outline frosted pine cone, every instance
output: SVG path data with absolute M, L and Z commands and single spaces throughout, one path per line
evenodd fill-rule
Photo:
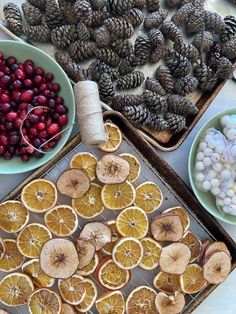
M 52 29 L 63 24 L 63 16 L 59 6 L 56 0 L 46 0 L 46 9 L 45 22 L 48 26 L 51 30 Z
M 188 21 L 187 26 L 187 32 L 190 34 L 195 34 L 201 32 L 202 28 L 203 30 L 204 22 L 204 9 L 195 7 L 194 11 L 191 14 Z
M 161 96 L 165 96 L 166 94 L 166 92 L 158 80 L 147 77 L 145 82 L 146 86 L 146 89 L 157 94 Z
M 236 38 L 235 38 L 231 39 L 231 40 L 227 42 L 222 45 L 222 54 L 228 58 L 229 59 L 234 59 L 236 56 Z
M 218 14 L 219 13 L 209 11 L 205 11 L 205 28 L 207 31 L 211 31 L 211 32 L 216 34 L 220 34 L 223 29 L 224 29 L 225 25 L 223 18 Z
M 77 62 L 78 62 L 89 59 L 93 57 L 94 57 L 96 49 L 96 44 L 93 42 L 86 42 L 79 40 L 74 42 L 69 46 L 68 52 L 71 58 Z
M 172 91 L 174 87 L 174 80 L 172 76 L 168 67 L 162 65 L 158 67 L 155 74 L 156 74 L 156 79 L 158 79 L 165 90 L 165 91 L 169 93 L 172 92 Z
M 107 3 L 107 10 L 112 13 L 115 17 L 117 15 L 121 15 L 123 14 L 133 7 L 134 7 L 135 0 L 108 0 Z
M 79 22 L 77 25 L 77 36 L 78 40 L 84 41 L 88 41 L 90 38 L 90 34 L 89 30 L 86 25 L 83 22 Z
M 131 37 L 134 31 L 133 26 L 128 22 L 124 19 L 112 18 L 108 18 L 110 19 L 105 20 L 104 24 L 108 30 L 110 32 L 115 34 L 120 38 L 127 39 Z
M 222 42 L 226 42 L 230 40 L 236 36 L 236 17 L 232 16 L 226 16 L 224 19 L 225 25 L 221 32 L 220 37 L 220 38 Z
M 98 47 L 107 47 L 109 44 L 111 40 L 110 32 L 109 32 L 105 26 L 103 26 L 99 28 L 95 31 L 95 40 L 97 44 Z
M 126 20 L 128 22 L 134 27 L 141 25 L 144 19 L 144 17 L 142 11 L 136 8 L 131 8 L 126 14 L 121 17 Z
M 123 75 L 125 75 L 132 72 L 135 68 L 136 67 L 133 67 L 127 59 L 123 59 L 120 63 L 118 67 L 119 74 L 122 76 Z
M 25 27 L 24 29 L 24 33 L 28 38 L 29 39 L 34 40 L 40 42 L 50 42 L 51 36 L 51 31 L 47 25 L 45 24 L 42 25 L 32 26 Z
M 188 59 L 177 52 L 175 51 L 167 50 L 166 54 L 165 55 L 165 60 L 166 64 L 170 70 L 173 76 L 178 77 L 182 77 L 188 75 L 191 69 L 191 64 Z
M 168 106 L 168 111 L 173 113 L 181 115 L 186 117 L 190 115 L 196 115 L 199 111 L 197 107 L 188 99 L 184 97 L 178 95 L 172 94 L 167 98 Z
M 46 6 L 46 0 L 28 0 L 29 3 L 43 11 L 45 10 Z
M 101 10 L 105 7 L 107 0 L 90 0 L 90 4 L 91 3 L 93 9 L 96 10 Z
M 165 99 L 159 95 L 154 93 L 154 92 L 149 91 L 145 91 L 143 94 L 144 99 L 144 103 L 148 108 L 151 111 L 157 114 L 164 113 L 166 113 L 168 109 L 168 105 L 166 99 Z
M 76 24 L 77 22 L 77 17 L 74 8 L 74 3 L 71 2 L 67 0 L 58 0 L 58 2 L 59 6 L 64 18 L 66 23 L 71 24 Z
M 109 75 L 105 73 L 103 74 L 102 74 L 100 79 L 98 83 L 99 87 L 99 93 L 101 100 L 106 101 L 111 101 L 115 94 L 115 92 L 112 81 Z
M 116 40 L 110 44 L 110 46 L 114 52 L 116 52 L 121 58 L 125 58 L 131 54 L 133 52 L 134 48 L 132 44 L 129 40 L 118 39 Z
M 143 104 L 143 102 L 144 100 L 142 95 L 130 95 L 126 94 L 128 95 L 119 95 L 115 96 L 112 100 L 112 108 L 118 111 L 122 111 L 122 107 L 123 108 L 126 106 L 137 106 Z
M 89 16 L 92 11 L 92 8 L 89 2 L 90 1 L 82 0 L 77 0 L 74 5 L 74 8 L 77 18 L 78 21 L 82 21 L 84 22 L 88 16 Z
M 148 36 L 144 35 L 140 35 L 135 39 L 134 50 L 135 56 L 137 57 L 139 66 L 140 65 L 144 65 L 144 64 L 148 63 L 150 57 L 151 51 L 151 42 Z
M 183 40 L 181 31 L 179 29 L 173 22 L 169 21 L 164 21 L 162 25 L 161 26 L 161 31 L 163 34 L 165 38 L 169 39 L 174 42 L 177 43 L 181 43 Z
M 195 9 L 194 5 L 191 2 L 186 4 L 177 10 L 173 15 L 171 19 L 171 20 L 176 26 L 180 26 L 186 23 L 188 20 L 190 16 L 194 11 Z
M 165 4 L 169 7 L 171 8 L 177 6 L 181 3 L 181 0 L 165 0 Z
M 147 8 L 148 12 L 154 12 L 159 10 L 160 8 L 160 0 L 147 0 L 146 3 Z
M 149 31 L 148 35 L 150 39 L 152 45 L 155 46 L 162 45 L 163 47 L 164 43 L 164 39 L 163 35 L 161 31 L 157 29 L 153 29 Z
M 119 62 L 120 62 L 120 58 L 119 58 L 118 54 L 117 54 L 112 50 L 108 48 L 101 48 L 96 51 L 96 57 L 100 60 L 104 62 L 108 65 L 114 67 L 118 66 Z
M 191 44 L 183 42 L 176 44 L 175 42 L 173 47 L 177 52 L 185 57 L 190 60 L 195 61 L 199 58 L 199 52 L 197 48 Z
M 149 110 L 145 107 L 141 105 L 137 105 L 139 106 L 127 106 L 123 107 L 122 112 L 123 114 L 133 126 L 139 128 L 143 126 L 147 120 L 150 114 Z
M 63 49 L 70 45 L 73 42 L 77 39 L 77 34 L 76 27 L 73 25 L 65 25 L 54 28 L 51 32 L 51 40 L 52 44 L 58 48 Z
M 201 46 L 203 46 L 203 50 L 204 52 L 208 52 L 213 44 L 213 36 L 211 32 L 205 31 L 203 35 L 203 43 L 202 40 L 202 32 L 200 32 L 194 36 L 192 43 L 199 51 L 201 50 Z
M 152 49 L 151 54 L 149 59 L 150 63 L 156 63 L 160 61 L 163 57 L 165 54 L 165 46 L 163 45 L 160 45 L 156 46 L 156 47 Z
M 209 91 L 213 89 L 217 83 L 217 77 L 214 71 L 204 63 L 202 63 L 200 64 L 195 66 L 194 71 L 194 73 L 199 82 L 199 88 L 204 91 Z
M 160 9 L 159 11 L 153 12 L 148 14 L 144 20 L 144 27 L 148 30 L 149 30 L 153 28 L 158 28 L 161 24 L 166 18 L 168 14 L 168 11 L 164 9 Z
M 199 83 L 197 78 L 195 77 L 187 76 L 185 77 L 179 78 L 175 83 L 174 88 L 176 93 L 180 95 L 184 96 L 188 94 L 193 92 L 198 86 Z
M 159 132 L 161 132 L 169 129 L 169 125 L 163 115 L 160 114 L 158 115 L 154 113 L 153 113 L 149 115 L 145 124 L 146 124 L 146 126 Z
M 186 128 L 186 120 L 183 116 L 172 113 L 167 113 L 165 116 L 165 118 L 168 124 L 169 131 L 175 134 L 180 132 Z
M 118 90 L 132 89 L 141 86 L 145 78 L 143 72 L 139 71 L 134 71 L 121 77 L 116 81 L 116 86 Z
M 20 10 L 18 6 L 12 3 L 7 3 L 9 4 L 4 5 L 3 10 L 5 21 L 7 26 L 14 34 L 18 35 L 18 36 L 22 34 L 22 18 Z
M 23 3 L 22 6 L 22 10 L 24 14 L 24 16 L 26 20 L 29 25 L 40 25 L 42 23 L 43 15 L 41 11 L 36 7 L 28 3 Z
M 223 80 L 224 80 L 228 79 L 232 77 L 232 74 L 234 69 L 232 64 L 230 60 L 224 57 L 220 58 L 217 64 L 216 75 L 219 78 Z

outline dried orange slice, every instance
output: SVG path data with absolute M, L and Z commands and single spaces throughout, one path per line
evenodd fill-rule
M 122 209 L 131 205 L 132 205 L 135 199 L 135 190 L 132 184 L 128 181 L 125 182 L 120 184 L 113 184 L 105 185 L 103 186 L 101 195 L 104 206 L 109 209 L 116 210 Z
M 186 293 L 191 294 L 192 294 L 196 293 L 200 291 L 206 286 L 207 282 L 204 278 L 203 275 L 203 271 L 201 267 L 199 265 L 195 264 L 192 264 L 188 265 L 184 273 L 180 276 L 181 290 Z
M 88 265 L 81 269 L 78 269 L 76 272 L 77 275 L 86 276 L 88 276 L 94 273 L 99 263 L 99 258 L 98 253 L 95 253 L 95 254 L 92 260 Z
M 113 260 L 120 268 L 127 269 L 132 269 L 136 267 L 140 262 L 142 258 L 143 254 L 143 249 L 141 244 L 140 241 L 134 238 L 130 237 L 131 238 L 123 238 L 118 241 L 115 246 L 112 254 Z
M 28 225 L 22 229 L 17 238 L 17 245 L 20 252 L 25 256 L 31 258 L 38 258 L 42 247 L 45 242 L 52 238 L 51 233 L 44 225 L 36 223 L 33 223 Z
M 116 221 L 115 220 L 111 220 L 107 222 L 107 224 L 111 230 L 112 234 L 112 240 L 111 242 L 106 244 L 102 249 L 103 250 L 101 251 L 107 255 L 112 255 L 112 251 L 116 242 L 120 237 L 120 235 L 117 229 L 116 225 Z
M 20 273 L 11 273 L 6 276 L 1 280 L 0 285 L 0 300 L 4 305 L 11 306 L 17 306 L 21 305 L 26 304 L 28 299 L 32 292 L 33 292 L 34 288 L 33 284 L 31 280 L 27 275 Z
M 29 215 L 28 211 L 23 205 L 20 201 L 7 201 L 0 204 L 0 228 L 4 230 L 5 232 L 10 233 L 14 233 L 19 231 L 27 224 L 29 219 Z
M 191 258 L 190 263 L 191 263 L 199 258 L 201 250 L 202 244 L 200 240 L 197 236 L 190 232 L 188 230 L 184 235 L 180 242 L 185 244 L 190 248 L 191 252 Z
M 34 285 L 39 288 L 45 287 L 47 288 L 53 286 L 55 279 L 48 276 L 47 276 L 41 268 L 38 259 L 31 259 L 23 264 L 22 267 L 22 272 L 28 275 L 31 279 Z
M 78 305 L 75 306 L 76 310 L 77 310 L 80 312 L 85 313 L 90 310 L 93 306 L 97 298 L 97 294 L 98 294 L 96 286 L 94 282 L 90 279 L 79 276 L 80 277 L 82 281 L 86 292 L 85 293 L 85 297 L 82 302 Z
M 78 215 L 86 219 L 94 218 L 103 212 L 104 208 L 101 197 L 101 193 L 102 187 L 99 185 L 95 183 L 91 183 L 91 185 L 89 191 L 83 196 L 79 198 L 73 199 L 72 200 L 72 207 L 74 208 Z
M 31 295 L 29 298 L 28 303 L 28 307 L 30 314 L 44 314 L 48 313 L 49 314 L 51 313 L 56 314 L 60 314 L 61 312 L 62 303 L 60 298 L 58 294 L 55 292 L 47 288 L 39 288 L 41 289 L 36 289 Z
M 97 299 L 96 303 L 96 307 L 99 314 L 112 314 L 110 313 L 119 314 L 124 314 L 125 312 L 125 304 L 124 297 L 121 291 L 112 291 L 114 292 L 109 292 L 103 295 L 99 298 Z
M 61 312 L 60 314 L 77 314 L 77 313 L 74 308 L 74 307 L 66 303 L 62 303 Z
M 152 288 L 145 286 L 140 286 L 133 290 L 129 295 L 126 301 L 126 313 L 129 314 L 156 314 L 157 312 L 155 304 L 155 299 L 157 294 Z
M 130 172 L 128 177 L 127 178 L 128 181 L 132 182 L 136 181 L 139 176 L 141 171 L 141 167 L 139 162 L 137 158 L 133 155 L 128 153 L 123 153 L 119 155 L 119 156 L 126 160 L 129 163 L 130 167 Z
M 161 245 L 151 238 L 150 237 L 146 237 L 141 240 L 140 241 L 142 245 L 143 249 L 143 256 L 141 261 L 139 265 L 139 267 L 144 268 L 142 269 L 150 270 L 154 269 L 158 266 L 158 262 L 160 254 L 161 249 Z
M 97 163 L 97 159 L 93 154 L 86 152 L 80 152 L 73 156 L 72 160 L 71 158 L 70 167 L 72 168 L 76 168 L 82 171 L 89 176 L 89 177 L 91 181 L 95 179 L 95 172 Z
M 0 237 L 0 261 L 2 259 L 4 255 L 6 250 L 3 239 Z
M 18 249 L 16 242 L 16 240 L 12 239 L 5 239 L 3 241 L 5 248 L 5 253 L 2 259 L 0 259 L 0 270 L 6 272 L 11 272 L 19 268 L 24 262 L 25 258 L 20 252 Z
M 44 219 L 45 224 L 51 232 L 57 236 L 62 237 L 66 237 L 72 235 L 76 230 L 78 226 L 78 218 L 73 208 L 67 205 L 60 205 L 53 208 L 46 212 Z
M 28 183 L 23 189 L 21 195 L 21 200 L 24 206 L 29 210 L 36 213 L 41 213 L 45 212 L 54 206 L 55 206 L 57 199 L 57 190 L 55 186 L 51 181 L 43 179 L 37 179 Z
M 99 283 L 105 288 L 109 290 L 118 290 L 123 288 L 129 281 L 131 276 L 130 271 L 121 268 L 115 264 L 113 260 L 109 257 L 107 258 L 101 262 L 97 269 L 96 273 L 96 277 Z
M 164 213 L 175 214 L 179 216 L 180 216 L 184 229 L 184 234 L 187 231 L 190 225 L 190 219 L 186 211 L 181 207 L 172 207 L 174 208 L 170 208 L 164 211 Z
M 101 145 L 99 145 L 99 149 L 105 152 L 115 152 L 120 146 L 122 142 L 122 134 L 119 128 L 114 124 L 110 122 L 106 122 L 104 125 L 107 133 L 107 139 L 105 143 Z
M 161 205 L 163 200 L 163 196 L 161 191 L 159 187 L 153 182 L 145 182 L 141 184 L 136 188 L 136 192 L 135 205 L 143 209 L 146 213 L 150 213 L 158 209 Z
M 160 271 L 156 276 L 153 281 L 153 283 L 154 287 L 161 291 L 168 293 L 173 293 L 176 291 L 180 290 L 180 275 L 172 274 L 167 273 Z
M 137 239 L 141 239 L 141 238 L 145 237 L 148 231 L 149 225 L 148 219 L 146 214 L 141 208 L 137 207 L 131 207 L 124 209 L 118 216 L 116 222 L 116 226 L 118 231 L 122 236 L 127 237 L 133 237 Z
M 63 300 L 69 304 L 76 305 L 80 304 L 83 300 L 84 300 L 86 291 L 84 285 L 83 286 L 83 281 L 80 276 L 74 275 L 73 276 L 67 279 L 59 279 L 58 284 L 59 291 L 61 296 Z

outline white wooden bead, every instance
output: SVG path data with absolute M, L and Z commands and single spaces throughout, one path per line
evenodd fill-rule
M 236 129 L 234 128 L 230 129 L 229 129 L 226 134 L 226 136 L 230 141 L 234 141 L 236 138 Z
M 204 174 L 201 172 L 197 172 L 195 176 L 196 180 L 196 181 L 201 182 L 203 182 L 205 178 Z
M 213 167 L 213 168 L 216 172 L 220 172 L 221 171 L 223 166 L 221 165 L 223 164 L 216 162 L 218 163 L 214 163 L 212 167 Z
M 236 205 L 235 204 L 231 204 L 229 207 L 229 210 L 230 214 L 235 215 L 236 215 Z
M 216 196 L 220 193 L 220 189 L 218 188 L 213 188 L 212 190 L 211 188 L 211 193 Z
M 211 158 L 209 157 L 205 157 L 203 160 L 204 165 L 207 167 L 211 165 L 212 163 Z
M 211 149 L 215 149 L 215 148 L 217 145 L 217 141 L 216 141 L 213 139 L 212 139 L 208 141 L 208 147 Z
M 220 161 L 220 155 L 218 153 L 213 153 L 211 156 L 212 163 L 213 161 L 215 163 Z
M 225 116 L 221 117 L 220 121 L 222 125 L 227 125 L 230 121 L 230 116 L 228 115 L 223 115 Z
M 199 148 L 202 152 L 206 147 L 207 149 L 207 143 L 205 142 L 201 142 L 199 145 Z
M 220 175 L 222 179 L 226 179 L 230 178 L 231 174 L 229 170 L 223 170 L 220 174 Z
M 231 164 L 229 163 L 224 163 L 223 168 L 223 170 L 231 170 Z
M 198 161 L 198 163 L 197 161 L 195 167 L 197 171 L 201 171 L 205 169 L 205 166 L 203 162 L 202 161 Z
M 234 156 L 232 157 L 236 157 L 236 145 L 233 145 L 231 148 L 231 154 Z
M 226 197 L 226 193 L 222 191 L 221 191 L 218 196 L 220 197 L 218 198 L 224 199 Z
M 224 201 L 224 205 L 230 205 L 231 203 L 231 199 L 229 198 L 225 198 Z
M 217 199 L 217 203 L 219 206 L 223 206 L 224 204 L 224 203 L 222 199 Z
M 213 150 L 209 148 L 205 148 L 207 149 L 204 149 L 203 154 L 204 152 L 204 155 L 208 157 L 212 155 L 213 151 Z
M 232 203 L 235 204 L 236 204 L 236 196 L 234 195 L 231 200 L 232 200 Z
M 230 213 L 229 207 L 226 205 L 224 206 L 222 207 L 224 208 L 222 208 L 225 213 Z
M 221 144 L 217 146 L 215 150 L 218 154 L 222 154 L 223 153 L 225 149 L 224 145 Z
M 206 181 L 208 180 L 204 181 L 203 181 L 202 185 L 203 189 L 207 191 L 210 190 L 211 186 L 210 181 Z
M 234 192 L 233 189 L 229 189 L 226 191 L 226 195 L 231 198 L 234 196 Z
M 204 153 L 202 152 L 198 152 L 196 157 L 197 158 L 195 159 L 200 161 L 204 159 Z
M 211 185 L 214 189 L 215 188 L 220 186 L 220 180 L 216 178 L 214 178 L 210 180 Z
M 213 170 L 212 169 L 208 171 L 207 174 L 208 178 L 211 179 L 215 178 L 217 175 L 217 173 Z

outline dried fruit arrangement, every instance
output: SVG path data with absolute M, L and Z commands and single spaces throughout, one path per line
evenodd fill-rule
M 112 0 L 97 1 L 93 0 L 74 1 L 66 0 L 52 0 L 36 1 L 32 0 L 22 5 L 22 9 L 27 25 L 23 21 L 21 11 L 17 6 L 10 3 L 4 6 L 5 21 L 8 28 L 18 35 L 24 34 L 31 40 L 42 42 L 50 42 L 57 48 L 64 50 L 55 53 L 55 58 L 71 79 L 75 82 L 86 79 L 94 80 L 98 83 L 101 99 L 123 114 L 135 127 L 142 127 L 169 134 L 168 138 L 160 137 L 161 142 L 169 141 L 172 135 L 186 129 L 186 121 L 198 113 L 198 109 L 190 99 L 191 94 L 198 88 L 203 91 L 213 90 L 219 80 L 224 80 L 231 77 L 233 68 L 231 62 L 236 56 L 236 18 L 232 16 L 221 17 L 218 13 L 205 10 L 204 5 L 205 0 L 197 1 L 166 0 L 142 1 L 124 0 L 120 1 Z M 161 59 L 166 65 L 158 65 L 153 78 L 145 77 L 142 68 L 145 64 L 156 65 Z M 120 91 L 134 89 L 144 84 L 144 91 L 142 95 L 125 94 L 120 96 Z M 94 59 L 87 68 L 83 68 L 82 61 Z M 194 37 L 191 43 L 185 41 L 184 33 Z M 168 19 L 168 8 L 176 8 L 174 14 Z
M 157 210 L 164 204 L 162 192 L 154 182 L 148 181 L 134 185 L 141 172 L 141 166 L 138 159 L 130 153 L 115 154 L 122 141 L 122 133 L 115 124 L 107 121 L 108 138 L 106 144 L 98 148 L 103 154 L 99 160 L 93 154 L 86 152 L 78 152 L 70 161 L 70 169 L 60 174 L 56 184 L 46 179 L 36 179 L 26 184 L 21 193 L 20 201 L 11 200 L 0 203 L 0 229 L 9 234 L 17 233 L 17 239 L 0 239 L 0 271 L 6 274 L 0 282 L 0 302 L 9 307 L 27 304 L 30 314 L 43 314 L 45 306 L 49 314 L 64 313 L 85 313 L 95 306 L 98 313 L 102 314 L 117 313 L 148 314 L 161 313 L 181 313 L 186 304 L 185 295 L 198 293 L 208 284 L 219 284 L 226 279 L 231 270 L 231 258 L 229 250 L 223 242 L 202 241 L 191 231 L 189 214 L 181 207 L 173 207 L 157 213 Z M 123 289 L 137 274 L 137 268 L 153 272 L 153 286 L 141 285 L 131 290 L 125 301 Z M 97 217 L 105 211 L 113 211 L 116 219 L 99 221 Z M 44 223 L 28 223 L 32 214 L 43 215 Z M 69 198 L 70 205 L 58 205 L 58 197 L 63 194 Z M 80 228 L 83 218 L 88 221 Z M 59 291 L 53 291 L 56 283 Z

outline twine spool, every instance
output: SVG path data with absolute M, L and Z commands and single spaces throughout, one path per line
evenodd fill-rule
M 77 107 L 77 111 L 79 122 L 82 142 L 87 146 L 94 146 L 106 143 L 107 136 L 105 131 L 102 113 L 102 109 L 97 84 L 93 81 L 86 80 L 76 83 L 74 87 L 75 98 Z

